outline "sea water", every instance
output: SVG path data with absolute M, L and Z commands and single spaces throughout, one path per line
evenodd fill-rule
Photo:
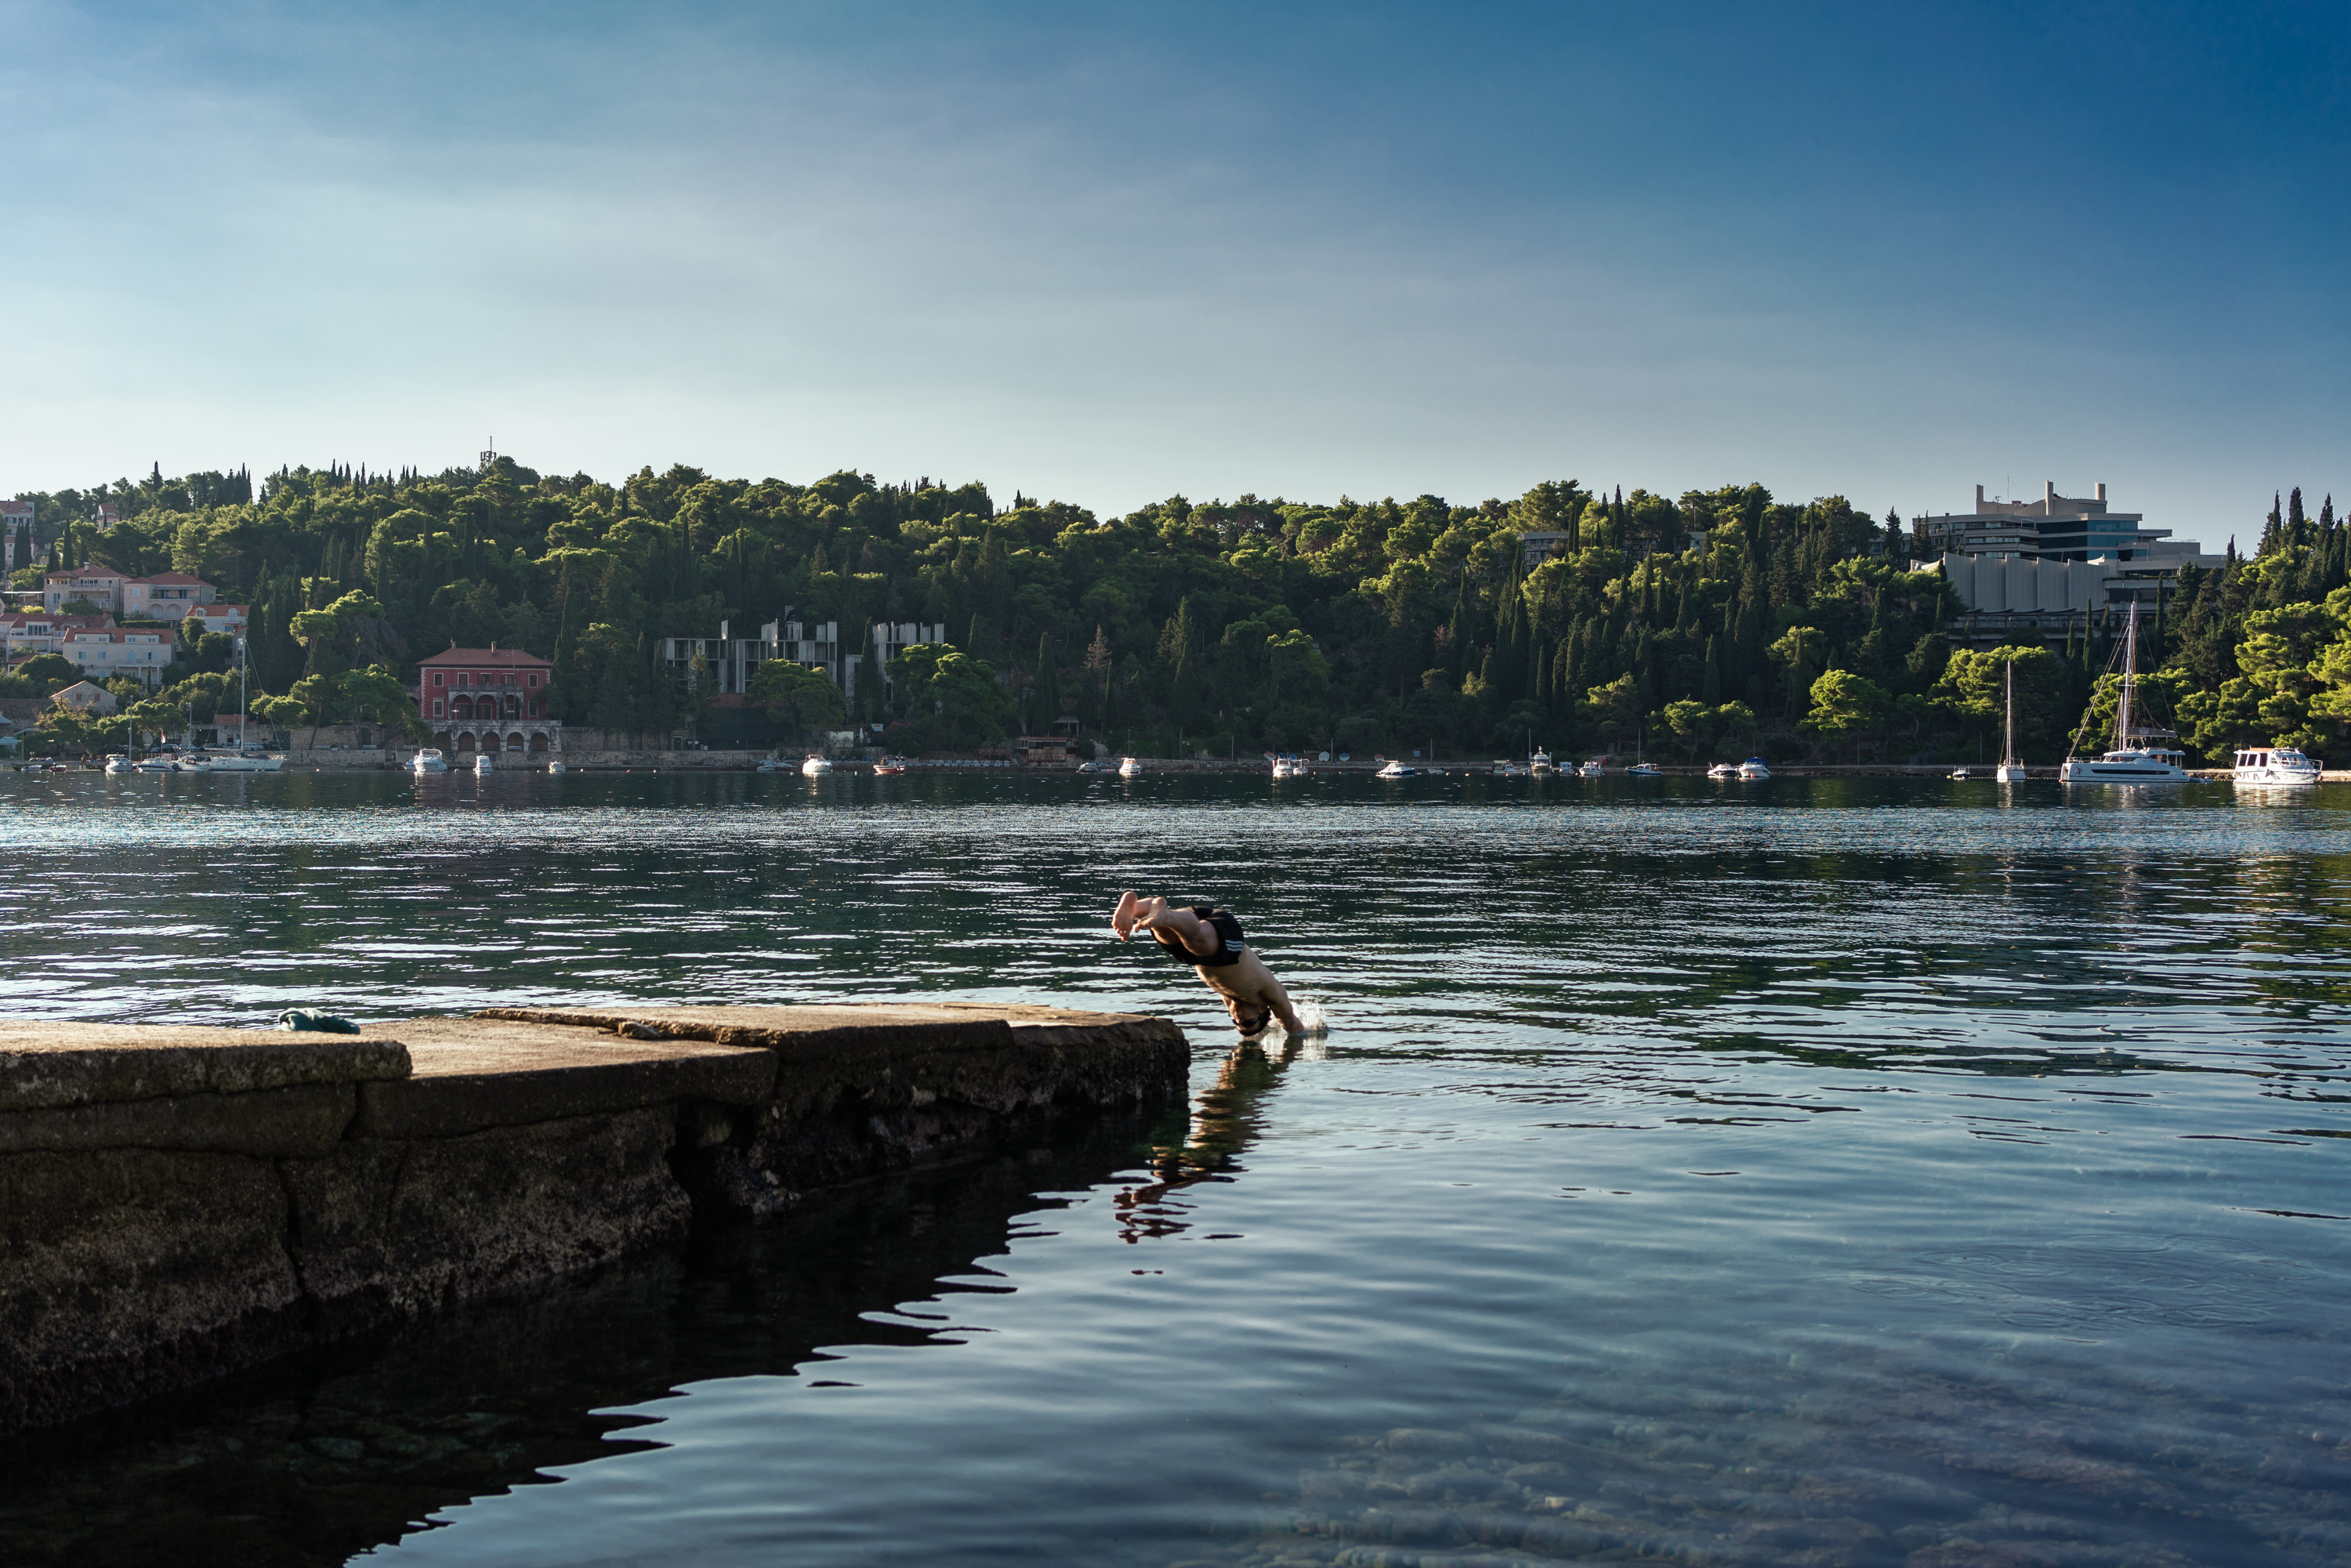
M 0 777 L 11 910 L 0 949 L 16 1016 L 256 1023 L 294 1004 L 384 1019 L 521 1000 L 774 1003 L 926 995 L 1163 1012 L 1193 1040 L 1192 1103 L 1164 1117 L 1065 1126 L 974 1162 L 825 1195 L 771 1226 L 721 1229 L 577 1281 L 0 1448 L 0 1561 L 444 1563 L 1453 1565 L 1647 1558 L 1748 1564 L 2306 1563 L 2351 1562 L 2351 790 L 2090 789 L 1949 782 L 1610 780 L 542 776 Z M 1190 972 L 1107 932 L 1124 887 L 1227 905 L 1329 1036 L 1246 1049 Z

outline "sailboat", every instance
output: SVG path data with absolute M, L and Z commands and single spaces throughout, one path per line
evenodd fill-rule
M 2103 783 L 2133 784 L 2182 781 L 2189 776 L 2181 765 L 2186 754 L 2178 748 L 2144 745 L 2147 740 L 2169 737 L 2170 731 L 2133 728 L 2137 603 L 2134 600 L 2129 606 L 2122 659 L 2122 682 L 2113 734 L 2114 747 L 2096 759 L 2081 759 L 2070 753 L 2061 768 L 2060 779 L 2066 783 Z M 2081 733 L 2077 730 L 2074 743 L 2078 746 Z
M 2013 739 L 2013 673 L 2014 662 L 2011 657 L 2006 664 L 2006 686 L 2004 706 L 2003 755 L 1995 770 L 1995 781 L 2003 784 L 2022 783 L 2027 779 L 2026 768 L 2016 756 Z

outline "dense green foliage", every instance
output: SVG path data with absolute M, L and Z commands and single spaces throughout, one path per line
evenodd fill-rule
M 1788 506 L 1755 485 L 1669 497 L 1547 482 L 1512 501 L 1161 502 L 1115 519 L 1019 496 L 1000 508 L 981 486 L 888 485 L 846 471 L 804 485 L 645 470 L 619 485 L 540 475 L 500 457 L 486 470 L 374 476 L 340 469 L 281 471 L 253 499 L 243 476 L 214 474 L 106 489 L 123 519 L 105 535 L 75 522 L 52 553 L 136 572 L 192 571 L 253 606 L 256 688 L 297 701 L 311 721 L 365 716 L 405 726 L 375 674 L 413 681 L 414 658 L 452 644 L 522 646 L 554 662 L 556 716 L 615 732 L 665 733 L 708 717 L 706 674 L 656 669 L 656 639 L 746 631 L 790 609 L 800 621 L 837 621 L 852 645 L 872 620 L 946 622 L 950 645 L 914 649 L 843 713 L 779 675 L 752 701 L 791 727 L 883 722 L 904 747 L 970 747 L 1068 716 L 1115 748 L 1146 753 L 1311 748 L 1516 752 L 1655 749 L 1692 758 L 1761 744 L 1782 756 L 1972 759 L 1998 733 L 2002 663 L 2015 657 L 2022 749 L 2052 761 L 2094 699 L 2118 622 L 2110 616 L 2068 648 L 1953 653 L 1939 628 L 1962 611 L 1938 572 L 1907 571 L 1896 518 L 1877 525 L 1837 497 Z M 2208 756 L 2272 732 L 2319 742 L 2351 717 L 2345 531 L 2327 508 L 2307 520 L 2297 493 L 2252 558 L 2186 577 L 2147 625 L 2142 667 Z M 225 667 L 210 637 L 170 674 L 177 684 Z M 95 507 L 93 493 L 34 497 L 45 520 Z M 1518 536 L 1535 529 L 1566 536 L 1529 570 Z

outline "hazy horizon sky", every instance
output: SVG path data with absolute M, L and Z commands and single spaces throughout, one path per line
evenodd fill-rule
M 616 479 L 646 465 L 805 481 L 842 467 L 1063 498 L 1113 514 L 1163 497 L 1511 496 L 1547 477 L 1667 492 L 1759 480 L 1788 500 L 1840 492 L 1876 515 L 1962 509 L 1979 482 L 1996 494 L 2090 493 L 2211 545 L 2254 535 L 2274 489 L 2344 497 L 2348 10 L 2339 5 L 61 5 L 0 0 L 5 381 L 0 386 L 0 494 L 241 465 L 464 465 L 488 442 L 535 468 Z

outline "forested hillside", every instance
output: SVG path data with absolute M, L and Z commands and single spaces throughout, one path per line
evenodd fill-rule
M 2014 656 L 2026 756 L 2053 762 L 2089 706 L 2118 621 L 2063 651 L 1954 652 L 1938 629 L 1962 611 L 1938 573 L 1907 571 L 1897 518 L 1877 523 L 1837 497 L 1785 505 L 1755 485 L 1669 497 L 1547 482 L 1511 501 L 1166 501 L 1108 520 L 1068 504 L 841 472 L 808 485 L 717 479 L 684 466 L 608 483 L 540 475 L 501 457 L 482 471 L 374 475 L 337 467 L 272 475 L 206 474 L 34 497 L 51 559 L 137 572 L 191 571 L 253 607 L 252 670 L 261 690 L 298 699 L 312 717 L 392 715 L 414 659 L 452 644 L 522 646 L 554 662 L 558 716 L 608 730 L 658 735 L 707 715 L 692 684 L 655 670 L 655 638 L 748 632 L 782 613 L 841 623 L 852 639 L 872 620 L 945 622 L 951 645 L 901 661 L 892 712 L 868 679 L 856 719 L 890 725 L 898 747 L 966 747 L 1070 715 L 1113 748 L 1147 754 L 1298 749 L 1627 752 L 1697 759 L 1764 744 L 1781 757 L 1973 759 L 1996 728 L 2002 662 Z M 2351 717 L 2351 611 L 2345 529 L 2327 506 L 2307 518 L 2298 493 L 2269 519 L 2256 556 L 2185 579 L 2146 631 L 2156 697 L 2207 756 L 2285 735 L 2323 749 Z M 216 636 L 190 651 L 163 705 L 218 702 L 229 640 Z M 1528 571 L 1517 537 L 1530 529 L 1565 533 L 1564 545 Z M 121 517 L 104 534 L 89 525 L 102 500 Z

